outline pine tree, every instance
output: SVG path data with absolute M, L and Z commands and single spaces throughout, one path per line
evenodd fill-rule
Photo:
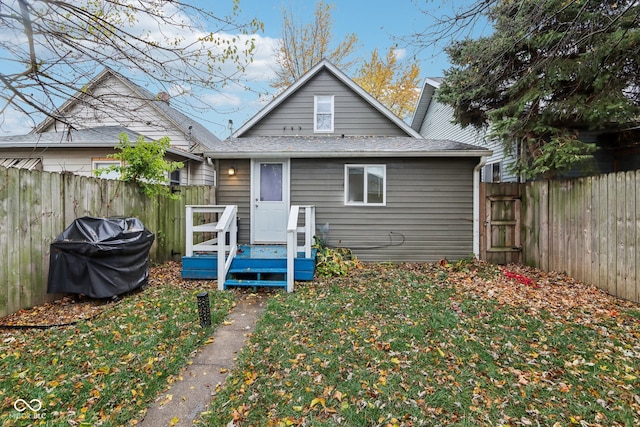
M 640 4 L 631 0 L 607 1 L 522 0 L 518 1 L 493 1 L 487 11 L 494 30 L 491 35 L 475 39 L 466 39 L 450 46 L 447 51 L 453 66 L 445 72 L 445 79 L 438 92 L 438 100 L 454 107 L 456 122 L 463 126 L 490 127 L 492 136 L 503 141 L 507 152 L 517 141 L 522 151 L 515 168 L 527 176 L 553 176 L 578 165 L 591 157 L 596 147 L 579 139 L 579 132 L 606 129 L 620 129 L 638 125 L 640 118 Z

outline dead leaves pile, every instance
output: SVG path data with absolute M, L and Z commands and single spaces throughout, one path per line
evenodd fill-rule
M 93 318 L 114 304 L 109 299 L 105 300 L 67 296 L 57 300 L 39 305 L 29 309 L 24 309 L 0 319 L 0 327 L 21 328 L 39 328 L 72 325 L 79 321 Z M 203 289 L 216 289 L 216 282 L 211 280 L 186 280 L 181 277 L 181 263 L 171 261 L 159 266 L 150 267 L 147 287 L 154 287 L 169 284 L 174 287 L 187 290 Z
M 499 303 L 521 308 L 534 317 L 545 311 L 558 318 L 589 324 L 602 318 L 616 317 L 622 309 L 638 308 L 638 304 L 620 299 L 610 295 L 594 286 L 582 283 L 565 274 L 554 272 L 545 272 L 531 267 L 513 264 L 501 267 L 491 266 L 481 263 L 469 265 L 469 268 L 456 269 L 449 266 L 449 278 L 460 288 L 486 299 L 496 299 Z M 483 276 L 479 271 L 494 270 L 494 275 L 490 277 Z
M 0 319 L 0 327 L 40 327 L 63 326 L 74 324 L 81 320 L 90 319 L 101 313 L 104 308 L 106 303 L 104 301 L 88 299 L 77 300 L 72 297 L 68 296 L 58 300 L 40 305 L 29 309 L 24 309 Z

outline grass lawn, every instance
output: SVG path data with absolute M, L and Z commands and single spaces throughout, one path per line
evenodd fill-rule
M 199 424 L 213 426 L 417 426 L 421 425 L 492 426 L 640 426 L 640 308 L 558 274 L 545 275 L 530 269 L 512 267 L 507 271 L 492 266 L 462 263 L 455 265 L 374 265 L 353 272 L 348 276 L 297 284 L 296 293 L 273 295 L 247 347 L 240 356 L 237 365 Z
M 203 344 L 211 333 L 210 328 L 200 328 L 196 298 L 198 291 L 173 284 L 151 284 L 146 290 L 124 297 L 120 302 L 106 306 L 97 316 L 70 326 L 45 329 L 22 329 L 0 330 L 0 426 L 46 425 L 51 426 L 123 426 L 136 419 L 155 397 L 174 381 L 194 350 Z M 224 319 L 235 300 L 234 294 L 212 291 L 210 295 L 213 327 Z M 29 403 L 36 411 L 29 410 L 22 401 Z M 158 283 L 164 279 L 156 277 Z

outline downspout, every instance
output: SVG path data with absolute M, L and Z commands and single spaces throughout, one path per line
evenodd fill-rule
M 475 258 L 479 259 L 480 255 L 480 172 L 486 163 L 487 157 L 485 156 L 481 156 L 480 161 L 475 167 L 473 173 L 473 251 Z

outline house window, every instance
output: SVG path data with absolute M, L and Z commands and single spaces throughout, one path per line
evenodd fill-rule
M 333 132 L 334 126 L 334 95 L 316 95 L 314 98 L 314 132 Z
M 345 165 L 345 205 L 359 205 L 382 206 L 386 205 L 386 165 Z
M 483 171 L 483 177 L 482 181 L 484 182 L 497 183 L 501 182 L 501 165 L 500 161 L 495 163 L 491 163 L 484 166 Z
M 121 166 L 122 164 L 120 161 L 107 159 L 93 159 L 92 162 L 92 169 L 94 172 L 101 169 L 106 168 L 113 166 Z M 104 179 L 111 179 L 116 180 L 120 178 L 120 172 L 112 170 L 110 171 L 104 171 L 100 173 L 97 177 Z
M 171 171 L 169 178 L 169 184 L 172 185 L 180 185 L 181 181 L 180 180 L 180 170 L 176 170 L 172 172 Z

